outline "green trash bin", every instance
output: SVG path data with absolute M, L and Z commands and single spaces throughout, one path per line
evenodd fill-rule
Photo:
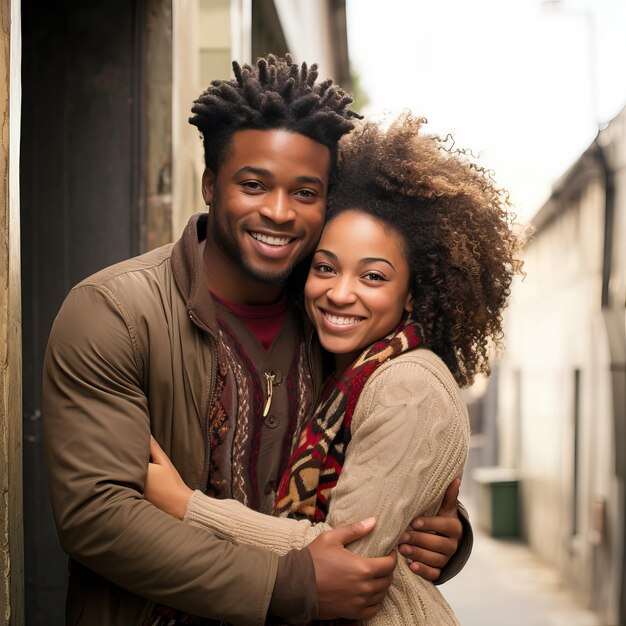
M 485 532 L 493 537 L 520 537 L 520 522 L 519 471 L 514 469 L 498 467 L 484 467 L 473 470 L 472 477 L 477 486 L 476 493 L 477 525 Z

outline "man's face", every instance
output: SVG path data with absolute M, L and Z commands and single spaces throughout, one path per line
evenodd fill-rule
M 223 271 L 223 280 L 250 282 L 274 285 L 283 283 L 296 264 L 310 254 L 320 236 L 324 220 L 330 158 L 328 147 L 302 135 L 284 130 L 240 130 L 234 134 L 221 162 L 217 176 L 207 169 L 203 178 L 203 193 L 205 201 L 211 205 L 208 218 L 206 257 L 213 264 L 212 271 Z

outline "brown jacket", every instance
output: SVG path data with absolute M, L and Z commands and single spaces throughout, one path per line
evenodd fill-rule
M 206 220 L 193 216 L 180 241 L 105 269 L 81 282 L 68 295 L 53 325 L 44 364 L 43 413 L 46 461 L 54 514 L 62 546 L 72 559 L 67 608 L 67 624 L 112 625 L 143 624 L 154 601 L 205 617 L 222 618 L 234 624 L 263 624 L 278 571 L 297 567 L 313 572 L 307 551 L 291 553 L 286 561 L 267 550 L 232 544 L 168 516 L 148 503 L 142 496 L 149 455 L 149 433 L 155 434 L 189 486 L 201 489 L 206 483 L 208 470 L 206 424 L 215 378 L 215 319 L 211 299 L 205 287 L 198 251 L 198 240 L 204 238 Z M 301 598 L 291 596 L 282 604 L 274 598 L 271 605 L 280 617 L 294 619 L 312 609 L 303 585 Z

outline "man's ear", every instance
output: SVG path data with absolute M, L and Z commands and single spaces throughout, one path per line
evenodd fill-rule
M 204 201 L 206 205 L 210 205 L 212 203 L 214 194 L 215 176 L 213 172 L 209 168 L 205 168 L 202 178 L 202 193 Z

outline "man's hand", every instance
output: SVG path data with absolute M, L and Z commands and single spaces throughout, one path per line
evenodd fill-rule
M 375 518 L 355 523 L 323 533 L 307 546 L 313 559 L 318 597 L 319 619 L 330 619 L 340 617 L 351 619 L 363 619 L 373 616 L 377 611 L 392 580 L 392 576 L 397 557 L 395 550 L 387 556 L 375 558 L 365 558 L 350 552 L 343 547 L 369 533 L 375 527 Z
M 443 569 L 458 548 L 462 535 L 463 527 L 458 515 L 457 500 L 461 481 L 457 478 L 451 483 L 446 491 L 440 508 L 436 516 L 417 518 L 411 522 L 411 526 L 400 538 L 399 552 L 409 560 L 411 570 L 425 579 L 434 582 L 439 578 Z

